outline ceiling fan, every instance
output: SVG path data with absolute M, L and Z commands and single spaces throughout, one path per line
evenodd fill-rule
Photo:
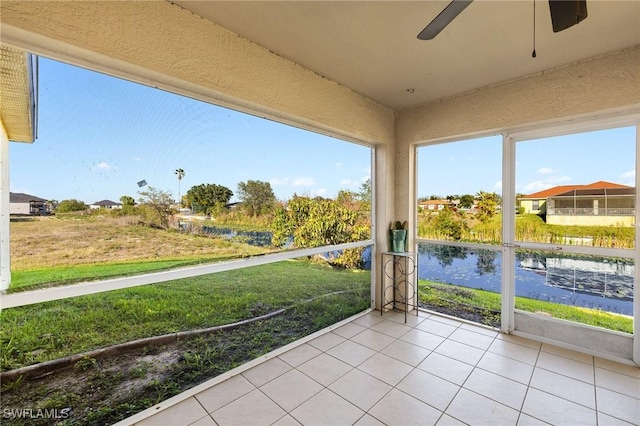
M 554 32 L 558 32 L 570 27 L 586 19 L 587 15 L 586 0 L 549 0 L 549 4 L 553 29 Z M 467 7 L 471 4 L 473 0 L 453 0 L 443 9 L 441 13 L 422 30 L 418 35 L 418 39 L 423 40 L 430 40 L 437 36 L 441 31 Z

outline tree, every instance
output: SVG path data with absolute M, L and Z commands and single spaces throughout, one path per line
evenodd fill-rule
M 274 207 L 276 203 L 276 198 L 269 182 L 265 182 L 254 180 L 249 180 L 246 182 L 240 182 L 238 185 L 238 198 L 243 203 L 243 207 L 250 216 L 256 216 L 270 212 Z
M 56 211 L 60 213 L 79 211 L 85 211 L 88 207 L 84 202 L 74 199 L 68 199 L 66 200 L 62 200 L 57 206 Z
M 139 192 L 140 197 L 139 202 L 151 212 L 152 220 L 152 224 L 158 225 L 164 229 L 169 229 L 169 219 L 174 212 L 172 208 L 173 201 L 169 192 L 160 190 L 149 186 L 147 190 Z
M 229 201 L 233 195 L 233 192 L 228 188 L 221 185 L 211 184 L 199 184 L 201 185 L 194 186 L 187 192 L 186 196 L 193 208 L 195 212 L 202 211 L 207 215 L 208 215 L 217 208 L 223 208 Z
M 119 199 L 123 206 L 123 207 L 134 206 L 135 204 L 135 199 L 132 197 L 127 195 L 123 195 Z
M 185 175 L 185 173 L 183 169 L 181 168 L 179 168 L 175 170 L 175 174 L 177 175 L 178 181 L 178 199 L 177 197 L 178 203 L 182 204 L 181 203 L 180 186 L 180 184 L 182 179 Z
M 372 199 L 371 179 L 370 178 L 363 182 L 357 195 L 360 201 L 370 203 Z
M 470 194 L 466 194 L 462 196 L 461 195 L 459 205 L 461 208 L 465 208 L 469 209 L 473 207 L 474 197 L 474 196 Z
M 500 202 L 500 196 L 495 193 L 489 193 L 484 191 L 480 191 L 476 194 L 477 204 L 477 210 L 476 217 L 482 222 L 486 222 L 490 220 L 496 213 Z
M 332 199 L 301 197 L 295 195 L 288 203 L 287 208 L 281 208 L 277 209 L 273 224 L 273 235 L 272 242 L 277 247 L 281 247 L 289 237 L 293 237 L 293 246 L 300 248 L 339 244 L 347 242 L 363 240 L 370 237 L 370 224 L 356 211 L 345 207 Z M 334 263 L 347 267 L 359 267 L 363 247 L 343 251 L 337 258 Z

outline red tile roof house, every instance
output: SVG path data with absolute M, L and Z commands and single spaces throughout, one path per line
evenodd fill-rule
M 633 226 L 635 222 L 635 188 L 629 186 L 603 181 L 599 181 L 586 185 L 564 185 L 555 187 L 518 198 L 520 206 L 524 208 L 524 213 L 528 213 L 545 215 L 547 223 L 564 225 L 627 226 Z

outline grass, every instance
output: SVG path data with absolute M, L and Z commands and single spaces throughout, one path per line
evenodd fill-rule
M 420 302 L 431 306 L 452 309 L 465 309 L 465 306 L 469 306 L 481 308 L 481 315 L 486 318 L 485 323 L 494 325 L 490 322 L 496 320 L 495 315 L 501 311 L 501 295 L 490 291 L 437 283 L 419 279 L 419 286 Z M 515 302 L 516 309 L 543 314 L 553 317 L 631 334 L 633 333 L 633 319 L 630 317 L 593 309 L 570 306 L 521 297 L 516 297 Z
M 12 292 L 89 280 L 103 279 L 140 273 L 164 270 L 177 267 L 268 253 L 271 249 L 251 246 L 222 238 L 199 236 L 173 231 L 160 230 L 138 225 L 135 217 L 68 216 L 63 219 L 52 217 L 43 217 L 27 221 L 11 221 Z
M 363 295 L 367 308 L 369 299 L 370 273 L 365 271 L 338 270 L 305 261 L 287 261 L 277 263 L 151 285 L 9 309 L 1 311 L 0 348 L 3 370 L 40 362 L 144 337 L 214 326 L 234 322 L 300 303 L 307 299 L 340 290 L 351 290 Z

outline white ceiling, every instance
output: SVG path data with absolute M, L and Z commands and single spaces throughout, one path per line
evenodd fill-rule
M 529 75 L 577 61 L 640 45 L 640 0 L 621 1 L 587 0 L 588 17 L 582 23 L 558 33 L 552 33 L 548 1 L 535 0 L 537 58 L 532 58 L 534 0 L 504 1 L 476 0 L 432 41 L 417 40 L 417 34 L 450 2 L 446 1 L 223 1 L 179 0 L 174 3 L 247 39 L 392 109 L 404 109 Z

